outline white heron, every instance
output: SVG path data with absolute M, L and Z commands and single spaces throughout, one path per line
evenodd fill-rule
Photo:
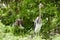
M 35 19 L 34 24 L 35 26 L 34 33 L 37 33 L 41 30 L 42 24 L 41 12 L 41 7 L 42 9 L 43 5 L 41 2 L 39 5 L 39 16 Z
M 34 21 L 33 19 L 34 23 L 34 28 L 35 26 L 33 34 L 31 36 L 32 39 L 37 33 L 39 36 L 39 31 L 40 31 L 43 23 L 42 22 L 41 13 L 41 9 L 43 6 L 43 4 L 41 2 L 39 5 L 39 15 Z

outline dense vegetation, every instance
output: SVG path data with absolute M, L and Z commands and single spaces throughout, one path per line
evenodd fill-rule
M 41 14 L 43 14 L 41 16 L 42 17 L 42 20 L 44 24 L 42 27 L 40 33 L 41 34 L 42 38 L 49 39 L 51 35 L 57 34 L 56 33 L 59 34 L 60 33 L 60 0 L 1 0 L 0 4 L 3 4 L 4 3 L 5 4 L 5 7 L 3 7 L 3 5 L 2 6 L 0 6 L 0 32 L 1 32 L 1 34 L 3 34 L 0 38 L 2 39 L 2 37 L 4 37 L 5 33 L 12 33 L 12 35 L 16 36 L 15 35 L 18 36 L 18 35 L 21 35 L 24 36 L 27 34 L 28 35 L 31 34 L 31 32 L 33 32 L 34 29 L 34 23 L 33 22 L 34 19 L 39 15 L 39 7 L 38 7 L 39 3 L 42 3 L 45 6 L 41 9 L 42 12 Z M 18 27 L 14 27 L 12 26 L 16 19 L 20 18 L 23 19 L 23 23 L 25 24 L 23 26 L 24 26 L 24 29 L 23 30 Z M 16 40 L 18 40 L 18 38 Z M 10 39 L 13 40 L 13 39 Z M 47 20 L 47 19 L 49 19 Z M 51 34 L 51 33 L 53 33 Z M 57 31 L 56 30 L 57 30 Z M 4 34 L 3 33 L 4 33 Z M 39 37 L 38 37 L 39 38 Z M 37 39 L 36 40 L 37 40 Z M 42 39 L 41 40 L 42 40 Z

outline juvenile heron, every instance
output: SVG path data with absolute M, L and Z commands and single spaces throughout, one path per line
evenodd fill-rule
M 37 33 L 39 36 L 39 31 L 40 31 L 43 23 L 42 22 L 41 13 L 41 9 L 43 6 L 43 4 L 41 2 L 39 5 L 39 15 L 34 21 L 33 19 L 34 23 L 34 28 L 35 26 L 33 34 L 31 36 L 32 39 Z
M 34 24 L 35 26 L 34 33 L 37 33 L 41 30 L 42 24 L 41 12 L 41 7 L 42 9 L 43 5 L 41 2 L 39 5 L 39 16 L 35 19 Z

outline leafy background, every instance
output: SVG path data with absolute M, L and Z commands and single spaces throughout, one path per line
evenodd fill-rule
M 23 40 L 26 40 L 26 39 L 24 39 L 26 36 L 28 40 L 28 37 L 30 34 L 33 33 L 33 30 L 34 30 L 34 24 L 33 21 L 39 15 L 39 8 L 38 8 L 39 3 L 42 3 L 45 6 L 42 8 L 42 13 L 41 13 L 42 15 L 41 16 L 42 17 L 42 20 L 44 22 L 44 25 L 42 27 L 40 32 L 40 34 L 42 36 L 42 38 L 40 36 L 37 37 L 37 36 L 34 37 L 34 40 L 35 40 L 36 37 L 36 40 L 40 40 L 40 38 L 41 38 L 41 40 L 44 40 L 44 39 L 50 39 L 50 36 L 53 35 L 52 38 L 53 38 L 53 40 L 59 40 L 59 38 L 60 36 L 58 36 L 55 38 L 55 35 L 52 34 L 56 34 L 56 35 L 60 33 L 60 0 L 1 0 L 0 4 L 1 4 L 3 3 L 6 4 L 6 7 L 3 7 L 3 5 L 2 6 L 0 6 L 0 31 L 1 33 L 0 33 L 1 36 L 0 37 L 1 40 L 5 40 L 5 39 L 8 40 L 10 38 L 11 40 L 15 40 L 15 39 L 18 40 L 23 38 Z M 18 19 L 18 18 L 23 18 L 23 22 L 24 22 L 24 28 L 26 28 L 24 30 L 19 29 L 19 27 L 14 27 L 12 26 L 16 19 Z M 57 32 L 56 31 L 55 29 L 57 29 Z M 7 36 L 10 36 L 7 38 Z M 48 20 L 47 19 L 48 18 Z M 51 34 L 51 33 L 53 33 Z M 21 37 L 21 36 L 23 36 Z M 57 34 L 56 33 L 57 33 Z M 40 38 L 39 37 L 40 37 Z M 14 39 L 13 39 L 14 38 Z

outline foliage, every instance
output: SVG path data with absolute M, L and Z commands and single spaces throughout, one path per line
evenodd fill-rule
M 44 4 L 44 8 L 42 9 L 42 15 L 41 15 L 42 16 L 42 21 L 43 21 L 44 25 L 42 26 L 40 33 L 44 36 L 47 36 L 43 38 L 48 38 L 50 34 L 49 34 L 52 29 L 56 29 L 58 27 L 60 29 L 60 0 L 58 0 L 56 1 L 56 0 L 18 0 L 16 1 L 16 0 L 14 1 L 14 0 L 7 1 L 7 0 L 0 0 L 6 4 L 6 8 L 0 8 L 0 19 L 3 24 L 5 24 L 3 26 L 6 26 L 6 27 L 2 27 L 4 29 L 1 31 L 6 30 L 4 32 L 11 32 L 14 33 L 14 34 L 17 33 L 18 34 L 19 33 L 20 34 L 20 29 L 18 27 L 11 27 L 13 23 L 15 22 L 16 19 L 21 18 L 22 19 L 23 18 L 23 21 L 24 21 L 24 27 L 25 27 L 24 31 L 22 30 L 21 31 L 23 31 L 23 32 L 21 32 L 22 33 L 24 34 L 24 33 L 30 33 L 30 31 L 34 29 L 34 24 L 33 21 L 39 15 L 39 9 L 38 6 L 40 2 Z M 18 32 L 16 32 L 17 30 Z M 49 19 L 47 20 L 47 19 Z M 25 32 L 23 33 L 23 32 Z M 0 25 L 1 25 L 1 24 Z M 12 30 L 13 30 L 13 31 Z M 19 30 L 19 31 L 18 31 Z

